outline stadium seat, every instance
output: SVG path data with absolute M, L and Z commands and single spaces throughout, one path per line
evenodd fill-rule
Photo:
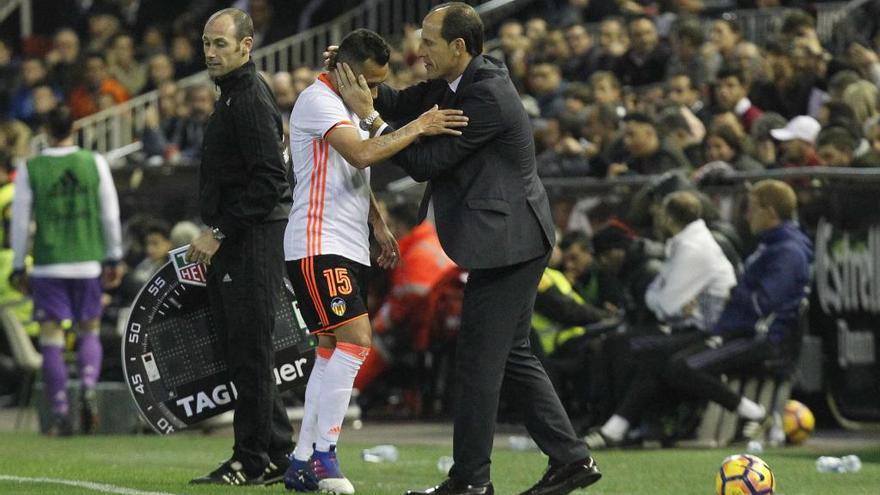
M 723 378 L 732 390 L 762 405 L 774 418 L 773 428 L 781 428 L 781 413 L 790 397 L 793 380 L 796 374 L 795 365 L 798 361 L 801 344 L 808 330 L 809 295 L 800 302 L 795 339 L 798 344 L 792 351 L 792 355 L 784 359 L 770 360 L 766 361 L 761 369 L 753 373 L 730 375 Z M 725 447 L 735 440 L 741 428 L 741 421 L 735 412 L 728 411 L 715 403 L 709 403 L 703 412 L 700 423 L 696 431 L 695 438 L 678 442 L 677 446 L 686 447 L 709 448 Z

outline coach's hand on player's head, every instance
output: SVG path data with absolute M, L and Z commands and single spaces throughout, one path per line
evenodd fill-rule
M 435 104 L 431 109 L 422 114 L 416 121 L 421 134 L 425 136 L 429 136 L 445 134 L 449 135 L 458 136 L 462 134 L 459 129 L 468 126 L 468 117 L 463 115 L 463 111 L 456 109 L 440 109 Z
M 363 75 L 355 75 L 348 63 L 337 64 L 334 70 L 336 78 L 337 88 L 345 103 L 359 118 L 365 118 L 374 111 L 372 91 Z
M 213 257 L 219 249 L 221 242 L 214 238 L 211 230 L 204 230 L 197 238 L 193 240 L 186 254 L 186 259 L 191 262 L 202 263 L 209 266 Z

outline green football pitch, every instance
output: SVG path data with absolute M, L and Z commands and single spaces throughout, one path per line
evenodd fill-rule
M 145 436 L 106 436 L 51 439 L 32 433 L 0 433 L 0 494 L 61 494 L 68 495 L 114 493 L 133 495 L 158 494 L 257 494 L 284 493 L 283 486 L 246 488 L 234 487 L 189 487 L 186 482 L 192 477 L 211 470 L 229 451 L 231 439 L 228 435 L 181 434 L 169 437 Z M 723 457 L 741 451 L 733 448 L 711 450 L 664 449 L 597 452 L 596 456 L 605 477 L 590 489 L 575 493 L 596 494 L 713 494 L 715 473 Z M 880 447 L 819 451 L 809 446 L 768 450 L 760 455 L 772 466 L 778 480 L 776 494 L 787 495 L 880 494 Z M 438 458 L 450 454 L 449 447 L 430 445 L 401 445 L 399 461 L 393 463 L 369 464 L 360 459 L 360 450 L 372 445 L 344 442 L 339 454 L 344 473 L 353 481 L 359 495 L 402 494 L 408 489 L 424 487 L 443 479 L 437 467 Z M 493 479 L 498 495 L 517 494 L 535 482 L 542 473 L 546 460 L 538 451 L 514 451 L 500 445 L 493 456 Z M 859 454 L 865 466 L 858 474 L 817 474 L 814 465 L 816 455 Z M 383 443 L 395 443 L 395 438 L 386 438 Z

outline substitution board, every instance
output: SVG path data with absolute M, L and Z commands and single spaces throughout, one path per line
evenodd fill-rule
M 225 353 L 226 337 L 213 324 L 208 299 L 204 266 L 185 261 L 186 246 L 169 252 L 170 261 L 146 283 L 133 303 L 122 341 L 122 362 L 127 385 L 143 418 L 157 432 L 165 434 L 180 430 L 232 409 L 238 393 L 229 376 Z M 314 344 L 299 313 L 296 299 L 287 279 L 277 293 L 278 301 L 273 339 L 276 360 L 273 375 L 279 390 L 304 389 L 314 361 Z

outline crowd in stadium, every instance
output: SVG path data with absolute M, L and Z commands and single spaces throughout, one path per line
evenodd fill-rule
M 554 214 L 561 241 L 540 286 L 533 323 L 535 352 L 541 357 L 568 409 L 584 432 L 615 417 L 636 370 L 630 347 L 638 338 L 667 336 L 685 328 L 711 332 L 727 304 L 728 291 L 747 282 L 773 293 L 760 301 L 786 313 L 781 321 L 794 327 L 801 293 L 767 283 L 774 271 L 749 272 L 747 261 L 764 227 L 749 232 L 721 219 L 718 205 L 694 188 L 704 181 L 721 181 L 730 173 L 794 167 L 880 167 L 880 70 L 878 2 L 867 2 L 857 36 L 836 52 L 821 42 L 812 2 L 781 1 L 723 2 L 728 9 L 792 7 L 761 40 L 747 39 L 736 15 L 706 8 L 702 0 L 547 0 L 536 2 L 544 14 L 506 20 L 494 29 L 491 55 L 505 62 L 532 121 L 539 175 L 543 178 L 658 176 L 634 196 L 627 215 L 592 197 L 554 202 Z M 159 104 L 144 114 L 142 158 L 147 165 L 199 165 L 205 124 L 214 107 L 215 89 L 212 84 L 179 88 L 177 81 L 204 69 L 198 36 L 207 13 L 233 3 L 250 11 L 257 33 L 256 48 L 291 35 L 304 23 L 293 13 L 275 17 L 288 3 L 255 0 L 191 2 L 185 16 L 169 5 L 166 12 L 137 12 L 150 2 L 95 2 L 23 43 L 0 38 L 0 177 L 10 184 L 16 162 L 32 155 L 31 142 L 49 111 L 63 103 L 80 119 L 149 91 L 159 91 Z M 449 375 L 442 365 L 452 352 L 465 274 L 442 254 L 433 229 L 415 225 L 416 205 L 388 194 L 384 199 L 390 227 L 400 241 L 402 265 L 390 273 L 376 273 L 369 305 L 378 348 L 361 371 L 357 385 L 368 414 L 419 417 L 449 413 Z M 109 305 L 124 309 L 150 274 L 162 265 L 167 248 L 189 242 L 199 229 L 188 222 L 171 229 L 166 220 L 138 215 L 130 216 L 126 233 L 128 276 L 120 289 L 106 297 Z M 731 268 L 670 308 L 661 298 L 658 273 L 670 280 L 693 266 L 673 259 L 667 240 L 699 223 L 703 241 Z M 419 31 L 408 25 L 394 44 L 388 85 L 404 87 L 426 78 L 417 54 Z M 321 67 L 301 67 L 265 76 L 286 121 L 300 92 L 313 82 Z M 778 185 L 759 198 L 785 228 L 792 228 L 798 201 Z M 610 429 L 591 430 L 595 447 L 623 442 L 619 422 Z M 323 5 L 311 16 L 318 20 L 334 9 Z M 768 313 L 766 307 L 749 316 L 754 324 Z M 759 420 L 764 417 L 745 407 L 743 418 Z M 695 290 L 696 279 L 684 284 Z

